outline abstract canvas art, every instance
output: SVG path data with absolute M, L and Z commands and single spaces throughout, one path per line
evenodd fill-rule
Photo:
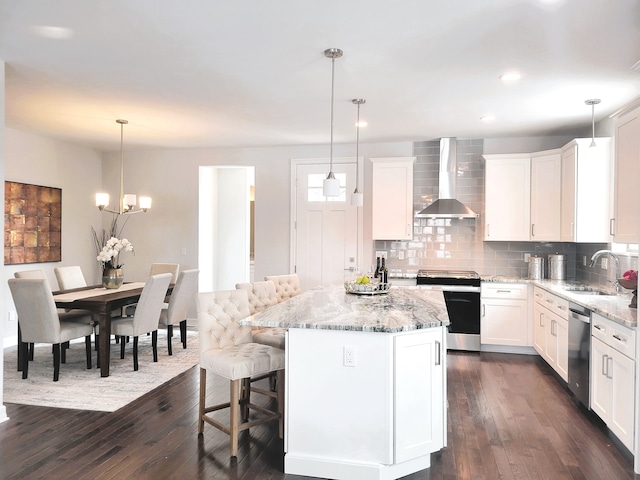
M 5 215 L 4 238 L 4 265 L 10 265 L 61 261 L 61 208 L 62 190 L 57 188 L 5 181 Z

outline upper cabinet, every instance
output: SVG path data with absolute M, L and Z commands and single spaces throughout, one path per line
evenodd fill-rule
M 413 167 L 416 157 L 389 157 L 385 158 L 369 158 L 373 164 L 372 181 L 372 240 L 403 240 L 412 239 L 414 213 L 413 208 Z
M 530 177 L 531 171 L 529 154 L 500 154 L 498 155 L 484 155 L 485 161 L 485 218 L 484 239 L 494 241 L 529 241 L 530 213 Z
M 535 241 L 558 241 L 560 237 L 561 176 L 561 153 L 559 149 L 535 153 L 531 154 L 531 218 L 530 240 Z
M 614 195 L 614 216 L 612 220 L 612 227 L 613 241 L 620 243 L 638 243 L 640 239 L 640 218 L 637 206 L 637 190 L 640 177 L 640 109 L 636 109 L 618 119 L 616 123 L 615 144 L 615 172 Z
M 605 243 L 610 241 L 610 190 L 611 168 L 611 138 L 596 138 L 596 146 L 590 148 L 591 138 L 573 140 L 562 148 L 562 168 L 561 231 L 560 242 Z

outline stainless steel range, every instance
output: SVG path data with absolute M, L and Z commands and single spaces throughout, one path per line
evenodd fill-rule
M 447 348 L 455 350 L 480 351 L 480 330 L 481 280 L 479 274 L 473 271 L 420 270 L 417 275 L 417 284 L 423 288 L 438 287 L 442 288 L 450 321 L 447 338 Z

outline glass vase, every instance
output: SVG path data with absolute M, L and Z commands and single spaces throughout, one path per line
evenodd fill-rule
M 102 280 L 102 284 L 104 288 L 111 289 L 116 289 L 120 287 L 123 283 L 124 279 L 123 272 L 122 268 L 105 268 L 103 271 Z

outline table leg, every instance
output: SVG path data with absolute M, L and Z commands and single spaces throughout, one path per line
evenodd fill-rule
M 100 363 L 101 377 L 109 377 L 110 355 L 111 316 L 109 309 L 100 310 L 99 315 L 99 351 Z

